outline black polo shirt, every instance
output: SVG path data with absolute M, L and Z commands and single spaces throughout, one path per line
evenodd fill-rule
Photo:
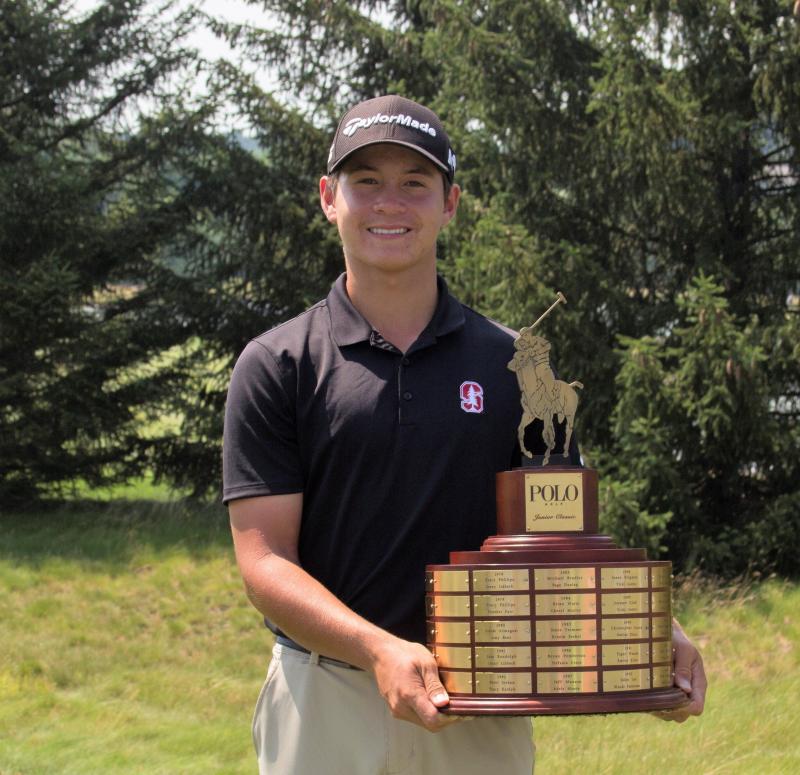
M 424 565 L 447 562 L 450 550 L 475 549 L 495 530 L 494 473 L 510 468 L 518 454 L 516 433 L 521 414 L 516 376 L 506 366 L 513 356 L 514 332 L 482 316 L 455 300 L 440 277 L 438 303 L 432 320 L 405 355 L 383 339 L 350 303 L 342 274 L 326 299 L 297 317 L 257 337 L 246 346 L 234 369 L 226 408 L 224 446 L 224 500 L 294 492 L 304 492 L 298 556 L 303 567 L 357 613 L 397 635 L 421 642 L 425 641 Z

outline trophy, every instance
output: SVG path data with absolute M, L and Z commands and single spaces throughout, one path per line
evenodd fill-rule
M 509 368 L 516 373 L 521 392 L 522 416 L 517 435 L 525 461 L 521 467 L 496 474 L 497 534 L 486 539 L 479 551 L 452 551 L 449 564 L 426 566 L 427 645 L 437 660 L 441 679 L 451 698 L 445 714 L 551 715 L 653 711 L 678 708 L 688 702 L 684 692 L 673 686 L 671 623 L 671 562 L 647 560 L 645 549 L 619 549 L 610 537 L 598 533 L 598 487 L 596 470 L 570 464 L 568 453 L 581 383 L 557 380 L 549 364 L 550 342 L 533 331 L 556 306 L 567 301 L 559 291 L 557 300 L 534 324 L 521 330 Z M 545 455 L 534 458 L 525 446 L 524 431 L 534 419 L 542 420 Z M 555 420 L 566 425 L 562 454 L 555 454 Z

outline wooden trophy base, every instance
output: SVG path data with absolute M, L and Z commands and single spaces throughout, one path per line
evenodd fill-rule
M 450 704 L 440 712 L 451 715 L 516 715 L 533 716 L 548 715 L 607 714 L 629 712 L 648 712 L 678 709 L 688 704 L 689 700 L 682 690 L 673 687 L 662 689 L 648 690 L 635 694 L 614 694 L 582 696 L 580 699 L 568 696 L 508 697 L 497 697 L 451 696 Z

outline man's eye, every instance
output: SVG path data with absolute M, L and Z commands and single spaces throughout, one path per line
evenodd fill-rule
M 423 181 L 419 180 L 411 180 L 407 182 L 407 185 L 413 187 L 425 187 L 426 184 Z
M 374 178 L 370 177 L 366 177 L 362 178 L 358 178 L 357 183 L 362 184 L 376 184 L 377 182 L 378 181 Z

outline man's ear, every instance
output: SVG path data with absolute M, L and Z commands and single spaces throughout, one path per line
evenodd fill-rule
M 444 205 L 442 226 L 444 226 L 450 222 L 455 215 L 460 197 L 461 190 L 457 184 L 453 184 L 450 189 L 448 195 L 445 199 Z
M 320 180 L 319 184 L 320 200 L 321 207 L 327 219 L 331 223 L 336 223 L 335 187 L 331 178 L 327 176 L 323 176 Z

